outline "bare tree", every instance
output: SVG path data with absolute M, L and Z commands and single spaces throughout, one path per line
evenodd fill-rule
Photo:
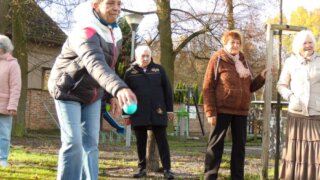
M 234 7 L 233 4 L 233 0 L 226 0 L 227 8 L 227 17 L 228 25 L 228 29 L 231 30 L 235 29 L 234 15 L 233 11 Z
M 13 122 L 13 134 L 17 136 L 22 136 L 26 133 L 25 126 L 25 114 L 27 97 L 28 77 L 27 75 L 28 67 L 27 49 L 26 46 L 27 42 L 26 33 L 26 23 L 24 11 L 24 6 L 29 3 L 29 0 L 21 0 L 19 1 L 11 1 L 12 11 L 12 31 L 13 43 L 15 46 L 14 54 L 20 64 L 22 80 L 21 96 L 20 96 L 18 112 L 16 117 Z
M 35 0 L 35 2 L 41 6 L 44 10 L 52 11 L 55 15 L 56 16 L 52 17 L 56 22 L 58 22 L 60 27 L 67 31 L 69 31 L 74 21 L 72 14 L 74 8 L 82 2 L 84 2 L 87 0 Z
M 26 46 L 25 21 L 24 16 L 24 12 L 22 7 L 28 2 L 28 0 L 18 1 L 2 0 L 0 3 L 0 16 L 1 20 L 0 27 L 0 33 L 9 35 L 12 39 L 15 47 L 14 54 L 18 61 L 20 65 L 22 78 L 22 86 L 17 115 L 14 119 L 13 124 L 13 135 L 18 136 L 23 136 L 25 133 L 25 115 L 27 95 L 27 86 L 28 82 L 27 75 L 28 66 Z
M 1 21 L 0 26 L 0 33 L 5 34 L 7 29 L 7 27 L 9 23 L 9 16 L 8 18 L 9 7 L 10 1 L 6 0 L 1 0 L 0 3 L 0 17 Z

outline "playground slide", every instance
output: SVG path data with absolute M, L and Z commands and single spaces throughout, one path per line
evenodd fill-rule
M 118 123 L 109 113 L 105 111 L 104 113 L 103 111 L 103 116 L 106 121 L 113 127 L 116 129 L 117 133 L 121 134 L 125 134 L 125 127 Z

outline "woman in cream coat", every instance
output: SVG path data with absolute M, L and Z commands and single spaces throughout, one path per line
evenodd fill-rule
M 320 179 L 320 56 L 314 51 L 315 41 L 313 34 L 309 31 L 303 30 L 296 35 L 292 45 L 294 54 L 286 60 L 277 85 L 278 92 L 282 95 L 283 98 L 289 101 L 287 124 L 287 140 L 283 149 L 283 153 L 280 177 L 280 179 L 304 179 L 313 180 Z

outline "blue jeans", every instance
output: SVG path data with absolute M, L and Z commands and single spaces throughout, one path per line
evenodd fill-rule
M 55 100 L 55 103 L 60 125 L 61 139 L 62 144 L 59 152 L 58 169 L 57 180 L 64 180 L 97 180 L 99 168 L 98 167 L 99 152 L 98 147 L 99 138 L 100 122 L 101 100 L 98 100 L 92 104 L 84 105 L 74 101 Z
M 7 167 L 7 164 L 10 147 L 11 134 L 12 126 L 12 116 L 5 115 L 1 115 L 0 113 L 0 167 Z

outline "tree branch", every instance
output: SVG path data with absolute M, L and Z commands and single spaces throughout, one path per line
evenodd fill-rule
M 204 25 L 204 22 L 200 19 L 195 16 L 189 12 L 179 9 L 175 9 L 173 8 L 172 7 L 171 12 L 175 11 L 182 12 L 189 15 L 190 16 L 194 19 L 198 21 L 199 22 Z
M 210 31 L 209 25 L 205 25 L 204 28 L 201 29 L 195 32 L 182 41 L 178 46 L 173 52 L 174 55 L 177 55 L 181 50 L 182 49 L 184 48 L 186 44 L 192 40 L 194 38 L 209 31 Z
M 150 46 L 154 43 L 152 42 L 156 42 L 155 41 L 159 35 L 159 33 L 157 33 L 152 39 L 148 41 L 146 39 L 145 41 L 148 46 Z
M 204 60 L 208 60 L 211 58 L 209 57 L 203 57 L 199 56 L 195 53 L 192 51 L 191 52 L 192 57 L 196 58 L 194 59 Z

